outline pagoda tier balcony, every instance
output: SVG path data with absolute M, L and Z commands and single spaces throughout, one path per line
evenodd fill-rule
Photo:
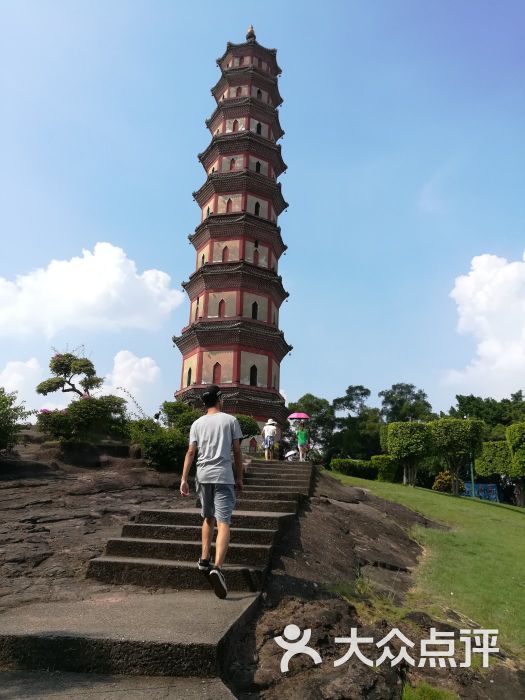
M 216 194 L 224 195 L 241 193 L 246 192 L 251 195 L 271 201 L 276 216 L 280 215 L 288 206 L 281 192 L 281 184 L 274 181 L 266 176 L 250 170 L 232 171 L 211 173 L 202 187 L 191 194 L 201 208 Z
M 265 420 L 270 417 L 274 418 L 280 425 L 285 425 L 289 412 L 286 407 L 284 399 L 277 390 L 271 390 L 239 384 L 220 384 L 224 402 L 223 407 L 226 412 L 233 414 L 239 414 L 250 415 L 257 419 Z M 209 385 L 203 384 L 199 385 L 195 384 L 175 392 L 175 397 L 199 408 L 203 406 L 201 397 L 204 392 L 209 389 Z
M 292 346 L 287 343 L 284 337 L 284 333 L 277 328 L 267 324 L 255 323 L 248 319 L 236 319 L 224 318 L 211 321 L 203 320 L 193 324 L 183 331 L 180 336 L 173 336 L 173 342 L 184 356 L 200 347 L 208 349 L 215 348 L 236 347 L 255 348 L 271 352 L 278 363 L 292 350 Z
M 227 70 L 225 63 L 229 55 L 233 58 L 239 58 L 242 56 L 252 56 L 260 59 L 268 63 L 271 67 L 271 72 L 273 76 L 277 76 L 281 75 L 282 71 L 278 65 L 276 59 L 277 50 L 264 47 L 258 43 L 254 38 L 248 41 L 237 45 L 228 41 L 227 47 L 223 55 L 216 60 L 217 65 L 223 70 Z M 264 75 L 268 74 L 261 69 Z
M 265 243 L 271 246 L 277 260 L 287 248 L 282 239 L 280 227 L 269 221 L 248 213 L 210 215 L 195 229 L 195 233 L 188 236 L 190 243 L 198 250 L 206 243 L 211 240 L 244 238 Z
M 280 106 L 283 101 L 278 89 L 277 80 L 268 74 L 267 74 L 250 66 L 233 68 L 223 72 L 220 79 L 210 91 L 219 104 L 221 101 L 221 97 L 228 88 L 251 84 L 256 87 L 266 91 L 269 95 L 271 102 L 274 107 Z
M 264 103 L 253 97 L 239 97 L 221 101 L 218 105 L 210 118 L 205 120 L 205 123 L 212 133 L 216 130 L 212 127 L 216 121 L 221 118 L 225 120 L 246 117 L 250 117 L 269 124 L 276 141 L 280 139 L 285 133 L 280 124 L 279 119 L 279 115 L 276 109 L 270 105 Z
M 278 308 L 289 295 L 282 286 L 282 278 L 273 271 L 244 261 L 235 261 L 220 263 L 206 263 L 193 273 L 188 281 L 182 285 L 191 300 L 200 295 L 205 291 L 234 290 L 238 289 L 269 294 Z
M 233 132 L 214 136 L 206 150 L 199 154 L 198 157 L 206 172 L 219 156 L 230 156 L 245 152 L 249 153 L 266 161 L 270 162 L 277 177 L 285 171 L 287 167 L 282 158 L 281 151 L 281 146 L 251 131 L 248 130 L 240 132 Z

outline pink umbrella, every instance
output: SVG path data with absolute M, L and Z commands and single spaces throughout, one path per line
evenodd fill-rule
M 295 412 L 288 416 L 289 421 L 290 420 L 309 420 L 310 418 L 311 417 L 307 414 L 302 412 Z

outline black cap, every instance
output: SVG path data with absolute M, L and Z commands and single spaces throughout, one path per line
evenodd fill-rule
M 222 395 L 222 391 L 220 390 L 219 386 L 215 385 L 211 385 L 202 395 L 202 399 L 206 407 L 210 407 L 214 406 Z

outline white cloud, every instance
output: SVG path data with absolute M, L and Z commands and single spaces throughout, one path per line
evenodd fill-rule
M 122 350 L 117 353 L 114 358 L 112 371 L 107 377 L 102 388 L 103 393 L 113 393 L 121 396 L 129 400 L 129 396 L 118 388 L 122 387 L 128 391 L 147 412 L 157 405 L 155 399 L 159 394 L 161 388 L 160 384 L 161 370 L 155 361 L 150 357 L 144 357 L 140 358 L 128 350 Z M 133 401 L 129 401 L 129 408 L 134 411 Z
M 500 398 L 525 387 L 525 253 L 522 261 L 510 261 L 495 255 L 485 254 L 473 258 L 469 274 L 457 277 L 451 296 L 457 304 L 458 316 L 458 331 L 463 334 L 472 334 L 477 342 L 476 355 L 464 369 L 447 371 L 444 383 L 454 386 L 463 393 L 473 393 Z
M 33 357 L 26 361 L 11 361 L 7 362 L 4 368 L 0 373 L 0 386 L 9 392 L 17 391 L 23 399 L 32 389 L 33 392 L 41 373 L 41 368 L 37 359 Z
M 183 293 L 170 287 L 171 280 L 168 274 L 159 270 L 147 270 L 139 274 L 135 262 L 129 259 L 124 250 L 109 243 L 98 242 L 93 251 L 83 250 L 81 256 L 66 260 L 52 260 L 46 268 L 40 268 L 26 275 L 18 276 L 14 282 L 0 277 L 0 335 L 5 337 L 40 333 L 50 338 L 65 328 L 80 328 L 84 330 L 116 330 L 131 328 L 150 330 L 158 328 L 166 316 L 184 300 Z

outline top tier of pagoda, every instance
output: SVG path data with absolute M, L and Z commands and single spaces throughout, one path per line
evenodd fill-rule
M 284 400 L 279 392 L 280 362 L 291 349 L 279 328 L 279 308 L 288 295 L 278 274 L 279 259 L 286 249 L 277 222 L 278 217 L 287 206 L 276 178 L 286 169 L 277 141 L 283 136 L 277 108 L 282 102 L 276 78 L 281 72 L 276 60 L 276 51 L 260 46 L 251 26 L 243 44 L 228 43 L 225 53 L 217 61 L 222 75 L 212 90 L 217 106 L 206 124 L 211 133 L 211 143 L 198 157 L 207 175 L 206 181 L 193 195 L 201 211 L 201 222 L 189 238 L 196 251 L 196 268 L 184 287 L 190 299 L 190 316 L 188 324 L 174 341 L 183 355 L 181 386 L 176 396 L 194 402 L 210 383 L 220 384 L 225 396 L 225 409 L 233 413 L 249 414 L 262 421 L 272 418 L 283 424 L 286 414 Z

